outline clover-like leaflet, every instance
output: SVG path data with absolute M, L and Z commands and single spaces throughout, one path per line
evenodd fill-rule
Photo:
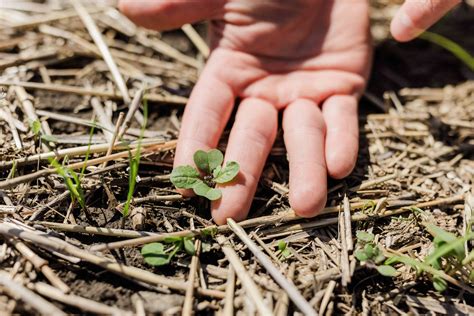
M 222 166 L 224 158 L 222 152 L 216 149 L 213 149 L 208 152 L 200 150 L 196 151 L 193 157 L 196 165 L 198 169 L 195 168 L 189 165 L 175 167 L 171 174 L 171 181 L 177 188 L 184 189 L 192 189 L 196 195 L 202 196 L 212 201 L 220 199 L 223 196 L 221 190 L 215 188 L 215 184 L 223 184 L 231 182 L 236 177 L 239 172 L 239 164 L 234 161 L 227 162 L 225 166 Z

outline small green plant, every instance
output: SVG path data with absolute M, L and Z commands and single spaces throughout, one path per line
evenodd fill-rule
M 196 195 L 202 196 L 210 200 L 216 200 L 220 199 L 222 195 L 221 190 L 214 188 L 215 184 L 223 184 L 231 182 L 236 177 L 239 172 L 239 164 L 234 161 L 229 161 L 223 168 L 222 164 L 224 159 L 222 152 L 216 149 L 214 149 L 207 152 L 200 150 L 196 151 L 193 158 L 198 169 L 188 165 L 175 167 L 171 174 L 171 181 L 177 188 L 184 189 L 193 189 Z M 201 171 L 205 175 L 201 176 Z
M 130 164 L 129 169 L 129 186 L 127 194 L 127 199 L 122 212 L 123 217 L 128 217 L 130 210 L 130 206 L 135 190 L 138 174 L 139 167 L 141 156 L 141 146 L 148 119 L 148 103 L 146 99 L 143 99 L 143 115 L 144 119 L 143 124 L 141 127 L 140 134 L 135 155 L 134 154 L 133 158 L 129 149 L 129 160 Z
M 56 171 L 64 180 L 66 186 L 70 193 L 73 202 L 77 200 L 82 208 L 85 208 L 86 204 L 85 203 L 84 192 L 81 185 L 81 179 L 74 170 L 71 169 L 62 165 L 55 159 L 50 159 L 50 164 L 54 167 Z
M 291 256 L 291 251 L 289 250 L 287 242 L 283 241 L 285 240 L 280 240 L 278 243 L 278 249 L 280 252 L 281 256 L 280 260 L 284 260 L 290 256 Z
M 461 46 L 455 42 L 441 35 L 434 33 L 426 31 L 420 35 L 420 38 L 433 43 L 447 50 L 463 62 L 466 66 L 470 68 L 471 71 L 474 71 L 474 57 L 466 50 Z
M 374 235 L 359 230 L 356 235 L 358 240 L 357 249 L 355 255 L 358 260 L 362 262 L 367 262 L 368 266 L 376 267 L 379 273 L 385 276 L 395 276 L 399 274 L 397 270 L 391 266 L 400 263 L 415 269 L 418 274 L 425 273 L 431 276 L 433 286 L 437 291 L 442 292 L 446 290 L 448 286 L 448 282 L 458 285 L 452 276 L 462 269 L 466 270 L 468 276 L 466 282 L 471 284 L 474 280 L 474 273 L 472 269 L 469 265 L 474 259 L 474 250 L 466 256 L 464 246 L 467 241 L 474 240 L 474 232 L 467 232 L 464 236 L 458 237 L 433 224 L 424 224 L 429 233 L 433 236 L 433 249 L 429 255 L 425 257 L 423 261 L 418 260 L 403 254 L 389 254 L 383 255 L 381 250 L 374 242 Z M 462 277 L 463 273 L 457 274 Z
M 355 252 L 355 256 L 358 260 L 362 262 L 366 262 L 368 266 L 376 269 L 380 274 L 385 276 L 392 277 L 396 276 L 399 274 L 397 270 L 391 266 L 384 264 L 386 258 L 383 254 L 380 248 L 374 243 L 375 236 L 370 233 L 362 231 L 356 231 L 357 243 L 357 248 L 358 248 Z
M 86 206 L 85 197 L 81 184 L 84 177 L 85 172 L 88 160 L 90 156 L 90 149 L 95 126 L 95 121 L 90 130 L 89 137 L 88 146 L 85 157 L 84 163 L 79 175 L 72 169 L 62 165 L 55 159 L 49 159 L 50 164 L 55 168 L 57 173 L 64 179 L 66 186 L 70 193 L 73 202 L 77 200 L 83 210 Z M 34 121 L 32 124 L 32 129 L 35 134 L 41 133 L 41 126 L 38 127 L 39 121 Z M 66 161 L 67 159 L 63 160 Z
M 141 253 L 146 263 L 153 266 L 159 266 L 168 265 L 172 259 L 179 251 L 183 251 L 190 255 L 194 255 L 196 251 L 194 246 L 193 237 L 169 237 L 164 240 L 164 243 L 157 242 L 148 244 L 141 249 Z M 165 246 L 166 243 L 170 246 Z
M 58 139 L 51 135 L 44 134 L 42 131 L 41 122 L 38 120 L 33 120 L 35 121 L 30 121 L 30 128 L 34 135 L 34 139 L 36 143 L 39 140 L 49 143 L 54 143 L 58 142 Z

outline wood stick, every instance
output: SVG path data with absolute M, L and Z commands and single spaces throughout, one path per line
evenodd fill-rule
M 127 104 L 131 101 L 130 97 L 128 93 L 128 89 L 122 76 L 110 52 L 108 47 L 103 38 L 96 24 L 91 16 L 88 12 L 84 7 L 80 1 L 70 0 L 71 3 L 86 27 L 90 35 L 94 41 L 102 55 L 103 58 L 108 67 L 117 86 L 122 95 L 124 103 Z
M 5 109 L 6 110 L 0 109 L 0 119 L 2 119 L 6 121 L 9 127 L 12 134 L 15 145 L 16 146 L 18 150 L 22 150 L 23 148 L 22 142 L 17 129 L 14 122 L 14 119 L 7 106 Z
M 54 92 L 75 94 L 82 95 L 86 95 L 102 97 L 109 98 L 114 100 L 118 100 L 123 98 L 120 93 L 111 92 L 95 89 L 91 89 L 74 86 L 63 85 L 57 84 L 48 84 L 33 82 L 24 82 L 16 81 L 0 80 L 0 86 L 20 86 L 26 89 L 33 89 L 50 91 Z M 159 102 L 177 105 L 185 105 L 189 99 L 183 97 L 177 96 L 162 95 L 152 94 L 144 94 L 146 99 L 151 102 Z
M 40 221 L 34 221 L 34 225 L 35 224 L 41 225 L 50 229 L 66 232 L 97 235 L 114 237 L 125 238 L 135 238 L 147 236 L 151 236 L 160 235 L 157 233 L 142 231 L 121 229 L 98 227 L 85 226 L 70 224 Z M 70 194 L 66 191 L 65 193 Z
M 193 311 L 194 291 L 195 291 L 197 270 L 199 262 L 199 258 L 201 246 L 201 241 L 196 239 L 195 246 L 196 252 L 191 259 L 191 263 L 189 271 L 189 275 L 187 283 L 187 287 L 185 295 L 185 298 L 182 310 L 182 315 L 189 316 L 193 315 Z
M 46 24 L 57 21 L 74 17 L 77 17 L 77 12 L 74 10 L 65 10 L 61 12 L 56 12 L 33 19 L 23 23 L 18 23 L 12 26 L 6 28 L 6 30 L 23 30 L 33 28 L 39 25 Z M 98 13 L 104 9 L 96 7 L 88 10 L 93 14 Z
M 228 243 L 225 237 L 221 236 L 217 237 L 218 242 L 221 246 L 221 248 L 229 262 L 231 266 L 232 266 L 246 291 L 247 294 L 252 300 L 260 314 L 266 316 L 272 315 L 272 311 L 267 307 L 263 300 L 263 298 L 259 289 L 246 269 L 240 259 L 238 255 L 235 251 Z
M 182 53 L 173 47 L 166 43 L 156 38 L 152 40 L 147 37 L 144 32 L 139 32 L 135 38 L 141 45 L 151 48 L 161 54 L 165 55 L 185 64 L 192 67 L 199 68 L 200 66 L 198 61 Z
M 186 283 L 155 274 L 145 270 L 121 264 L 104 257 L 100 257 L 66 242 L 60 243 L 55 242 L 53 239 L 28 231 L 17 225 L 5 223 L 0 223 L 0 234 L 7 236 L 14 237 L 31 242 L 42 248 L 75 257 L 90 263 L 101 267 L 104 269 L 119 275 L 123 275 L 142 282 L 159 286 L 165 286 L 178 291 L 185 291 L 187 287 Z M 221 299 L 225 297 L 225 293 L 214 290 L 207 290 L 198 288 L 196 292 L 202 295 L 209 296 Z
M 353 251 L 353 240 L 352 236 L 351 217 L 351 208 L 348 197 L 344 195 L 343 204 L 344 222 L 346 241 L 347 249 L 349 252 Z
M 191 24 L 186 24 L 181 27 L 182 30 L 187 36 L 203 56 L 203 57 L 207 59 L 208 58 L 210 54 L 210 50 L 208 45 L 194 28 Z
M 24 302 L 32 307 L 36 310 L 43 315 L 56 315 L 60 316 L 62 315 L 66 316 L 66 314 L 64 313 L 55 306 L 46 300 L 36 294 L 19 283 L 13 280 L 9 277 L 7 273 L 0 273 L 0 285 L 2 285 L 2 290 L 9 294 L 12 298 L 16 299 L 20 299 Z
M 67 295 L 55 288 L 45 283 L 41 282 L 37 282 L 30 287 L 35 291 L 41 295 L 65 304 L 71 306 L 75 307 L 83 311 L 99 314 L 106 315 L 123 315 L 130 314 L 130 312 L 124 311 L 119 309 L 115 307 L 110 306 L 79 296 L 71 294 Z
M 5 189 L 10 188 L 22 183 L 29 182 L 35 180 L 39 178 L 48 176 L 57 172 L 55 168 L 51 168 L 47 169 L 43 169 L 33 173 L 10 179 L 5 180 L 0 182 L 0 189 Z M 126 157 L 131 153 L 132 155 L 136 153 L 137 149 L 133 149 L 129 151 L 124 151 L 110 155 L 107 157 L 102 157 L 91 159 L 86 162 L 85 161 L 71 164 L 64 167 L 70 169 L 75 170 L 90 166 L 101 164 L 106 161 L 114 160 Z M 161 145 L 157 145 L 146 147 L 142 149 L 143 153 L 155 151 L 172 148 L 170 146 L 175 147 L 174 141 L 171 145 L 168 141 L 168 148 L 165 144 Z
M 150 236 L 128 240 L 96 245 L 93 247 L 95 251 L 102 251 L 116 249 L 124 247 L 130 247 L 158 241 L 163 241 L 165 238 L 173 236 L 185 237 L 189 236 L 190 237 L 201 235 L 205 231 L 215 230 L 220 233 L 227 232 L 231 229 L 226 224 L 221 226 L 211 226 L 200 229 L 193 230 L 189 230 L 166 234 L 162 234 L 159 236 Z M 302 219 L 294 213 L 293 209 L 288 211 L 279 213 L 279 214 L 264 216 L 245 220 L 239 223 L 243 228 L 251 227 L 272 225 L 276 223 L 284 223 Z M 335 207 L 328 207 L 322 210 L 320 215 L 333 213 L 340 211 L 340 206 Z M 351 210 L 355 210 L 364 206 L 367 202 L 358 202 L 351 204 Z M 321 221 L 325 224 L 325 219 Z
M 107 130 L 103 130 L 104 135 L 108 142 L 113 144 L 116 142 L 114 141 L 112 142 L 114 126 L 109 118 L 105 112 L 105 111 L 100 101 L 97 97 L 92 97 L 90 101 L 91 105 L 100 125 L 104 126 Z
M 326 308 L 327 308 L 334 290 L 337 283 L 333 280 L 331 280 L 326 288 L 320 307 L 319 312 L 319 316 L 321 316 L 325 315 Z
M 42 153 L 21 158 L 9 161 L 0 161 L 0 169 L 11 168 L 15 164 L 18 166 L 22 166 L 30 164 L 35 164 L 39 161 L 45 161 L 51 158 L 55 158 L 59 159 L 67 156 L 71 158 L 77 156 L 84 155 L 88 152 L 92 154 L 102 153 L 107 151 L 109 147 L 109 144 L 95 144 L 97 145 L 85 146 L 81 146 Z M 126 142 L 122 142 L 117 144 L 114 148 L 116 150 L 124 150 L 128 148 L 134 149 L 138 146 L 138 142 L 135 141 L 130 143 Z M 157 140 L 155 139 L 142 139 L 142 146 L 153 146 L 161 144 L 165 144 L 162 139 Z M 174 141 L 170 141 L 169 144 Z
M 117 120 L 114 131 L 109 141 L 109 146 L 106 153 L 105 157 L 106 157 L 110 156 L 113 150 L 113 149 L 116 145 L 117 135 L 118 137 L 120 127 L 123 123 L 125 113 L 121 112 Z M 108 161 L 106 161 L 102 164 L 101 168 L 105 168 L 107 165 Z
M 287 279 L 273 263 L 267 255 L 262 251 L 258 247 L 247 234 L 242 227 L 238 225 L 235 221 L 229 218 L 227 219 L 227 223 L 232 230 L 241 240 L 255 256 L 260 263 L 280 286 L 284 289 L 293 302 L 300 310 L 305 315 L 317 315 L 313 308 L 311 306 L 301 294 L 293 283 Z
M 342 274 L 341 278 L 341 282 L 342 286 L 347 287 L 351 280 L 350 267 L 349 255 L 347 243 L 346 238 L 346 234 L 345 219 L 343 213 L 339 213 L 339 229 L 341 249 L 341 253 L 339 257 L 340 261 L 339 264 Z
M 222 315 L 225 316 L 233 316 L 234 314 L 234 306 L 235 284 L 235 272 L 234 268 L 230 265 L 229 264 L 225 294 L 226 292 L 224 307 Z
M 282 290 L 281 297 L 278 302 L 275 310 L 275 314 L 278 316 L 284 316 L 288 315 L 289 304 L 290 304 L 288 293 L 286 291 Z M 291 281 L 294 277 L 295 270 L 296 264 L 293 262 L 290 266 L 288 270 L 287 278 Z
M 144 91 L 142 87 L 135 95 L 132 102 L 131 103 L 128 111 L 118 133 L 117 138 L 120 140 L 123 136 L 129 127 L 130 127 L 132 119 L 138 111 L 140 105 L 143 97 Z
M 45 276 L 51 284 L 52 284 L 57 288 L 63 293 L 68 293 L 70 290 L 69 286 L 62 281 L 54 272 L 48 265 L 47 261 L 39 256 L 35 253 L 24 243 L 18 240 L 12 238 L 8 241 L 13 244 L 16 249 L 23 255 L 23 257 L 33 264 L 33 266 Z

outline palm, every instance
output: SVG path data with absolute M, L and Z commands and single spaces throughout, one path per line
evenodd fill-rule
M 369 57 L 368 8 L 365 1 L 354 2 L 342 1 L 301 0 L 288 2 L 275 0 L 256 4 L 245 1 L 234 1 L 224 15 L 224 20 L 211 24 L 211 40 L 214 52 L 209 64 L 218 64 L 219 73 L 229 79 L 228 85 L 240 87 L 240 97 L 256 97 L 268 100 L 280 109 L 297 98 L 308 98 L 318 103 L 333 94 L 351 94 L 360 92 L 363 88 L 368 71 Z M 231 74 L 241 73 L 241 69 L 246 69 L 243 75 L 235 76 Z
M 337 178 L 347 175 L 353 167 L 357 154 L 357 99 L 365 85 L 370 63 L 370 45 L 367 1 L 325 0 L 274 0 L 256 1 L 250 0 L 150 1 L 122 0 L 122 9 L 135 21 L 149 27 L 164 29 L 206 18 L 211 20 L 210 34 L 213 51 L 190 98 L 184 114 L 174 165 L 192 164 L 193 153 L 199 149 L 215 148 L 230 115 L 236 98 L 241 99 L 226 151 L 226 159 L 238 161 L 242 167 L 237 182 L 223 188 L 223 198 L 212 206 L 214 220 L 221 225 L 228 216 L 239 220 L 246 217 L 266 159 L 274 141 L 278 125 L 278 111 L 283 109 L 283 127 L 290 168 L 290 204 L 300 216 L 314 216 L 325 204 L 327 174 Z

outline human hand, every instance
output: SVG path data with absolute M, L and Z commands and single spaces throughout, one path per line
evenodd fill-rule
M 407 0 L 398 11 L 391 24 L 391 32 L 395 39 L 403 42 L 412 40 L 432 25 L 455 6 L 461 2 L 461 0 Z
M 231 185 L 221 186 L 222 198 L 212 204 L 212 216 L 217 224 L 223 224 L 228 217 L 241 221 L 247 216 L 259 179 L 277 133 L 278 111 L 283 110 L 284 139 L 288 153 L 290 172 L 290 204 L 299 216 L 312 217 L 325 206 L 327 191 L 327 174 L 337 179 L 347 176 L 354 167 L 358 150 L 358 131 L 357 100 L 364 89 L 370 68 L 371 52 L 367 1 L 325 0 L 262 1 L 242 0 L 161 1 L 141 0 L 120 0 L 120 9 L 135 22 L 146 27 L 163 30 L 206 19 L 211 20 L 211 46 L 213 50 L 185 109 L 175 159 L 175 166 L 193 164 L 193 153 L 199 149 L 215 148 L 232 111 L 235 99 L 239 97 L 241 101 L 229 139 L 225 159 L 237 161 L 241 167 L 240 175 Z

